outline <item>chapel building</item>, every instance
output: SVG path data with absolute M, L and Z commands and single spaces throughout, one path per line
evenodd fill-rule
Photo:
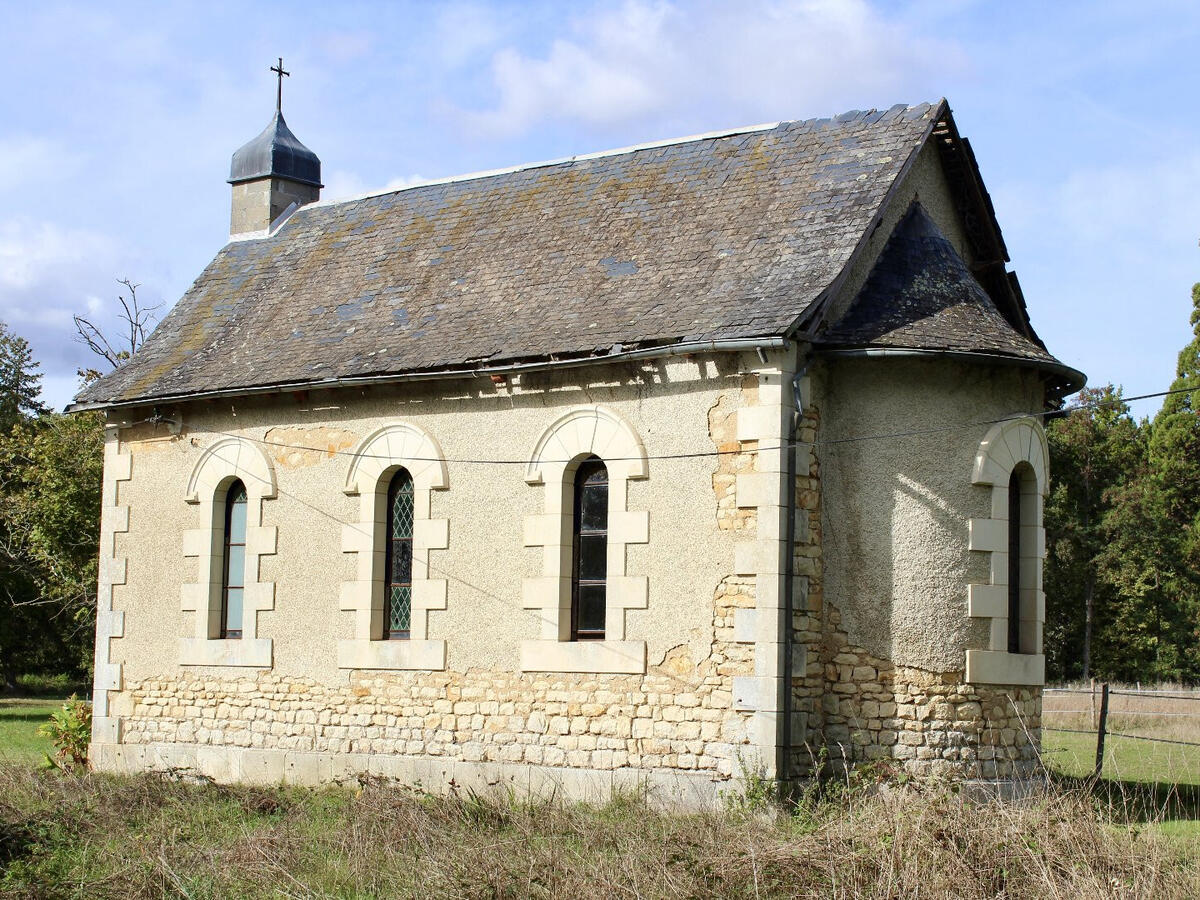
M 321 165 L 277 113 L 267 129 L 233 156 L 231 238 L 131 360 L 82 391 L 72 408 L 104 410 L 106 433 L 91 765 L 102 771 L 186 770 L 221 780 L 313 784 L 374 774 L 434 788 L 495 786 L 597 799 L 640 788 L 671 801 L 705 802 L 757 776 L 785 783 L 879 758 L 915 775 L 1003 783 L 1037 774 L 1043 679 L 1042 507 L 1049 475 L 1043 419 L 1084 377 L 1049 354 L 1034 330 L 971 148 L 942 101 L 723 132 L 432 182 L 343 201 L 320 201 Z

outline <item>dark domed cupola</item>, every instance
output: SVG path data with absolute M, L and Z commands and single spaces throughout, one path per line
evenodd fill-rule
M 281 112 L 282 78 L 290 73 L 283 70 L 281 58 L 278 66 L 270 69 L 278 75 L 277 106 L 272 120 L 261 133 L 233 154 L 229 182 L 233 187 L 231 223 L 231 236 L 267 231 L 276 220 L 293 206 L 301 206 L 318 200 L 321 187 L 321 164 L 317 155 L 303 145 L 289 128 Z
M 319 158 L 299 141 L 289 128 L 280 111 L 276 111 L 272 120 L 260 134 L 235 152 L 232 159 L 229 183 L 234 184 L 265 177 L 281 178 L 320 188 L 321 166 Z

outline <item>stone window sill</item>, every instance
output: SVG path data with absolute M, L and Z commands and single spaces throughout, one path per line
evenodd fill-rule
M 966 650 L 966 671 L 965 680 L 969 683 L 999 685 L 1042 686 L 1045 682 L 1045 658 L 1043 654 L 1026 654 L 987 650 Z
M 184 638 L 180 640 L 180 665 L 193 665 L 266 668 L 272 668 L 272 639 L 255 638 L 233 639 L 235 640 Z
M 440 671 L 446 668 L 446 642 L 442 640 L 341 640 L 338 645 L 338 669 L 423 670 Z
M 646 645 L 644 641 L 584 641 L 524 640 L 520 648 L 520 669 L 525 672 L 557 672 L 627 674 L 644 674 L 646 670 Z

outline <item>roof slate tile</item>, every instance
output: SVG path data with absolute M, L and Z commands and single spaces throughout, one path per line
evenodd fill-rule
M 945 105 L 921 104 L 692 140 L 398 190 L 359 199 L 301 207 L 272 235 L 233 242 L 222 249 L 130 362 L 83 390 L 78 403 L 112 403 L 350 377 L 423 371 L 606 351 L 615 345 L 782 335 L 807 312 L 845 266 L 904 166 L 924 141 Z

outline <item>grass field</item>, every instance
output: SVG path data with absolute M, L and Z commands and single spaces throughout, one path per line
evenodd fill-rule
M 780 813 L 737 805 L 703 814 L 665 814 L 633 796 L 601 808 L 559 802 L 521 803 L 503 795 L 439 797 L 378 782 L 320 789 L 199 785 L 161 777 L 73 776 L 34 768 L 48 744 L 35 730 L 57 704 L 46 700 L 0 701 L 0 897 L 754 897 L 1132 897 L 1195 898 L 1200 889 L 1200 758 L 1165 746 L 1119 739 L 1109 745 L 1103 783 L 1087 785 L 1094 758 L 1094 736 L 1045 733 L 1045 757 L 1056 778 L 1049 790 L 1022 804 L 965 804 L 952 787 L 833 790 Z
M 51 712 L 62 704 L 61 700 L 36 698 L 32 699 L 0 699 L 0 762 L 11 763 L 27 763 L 40 761 L 45 753 L 51 749 L 50 741 L 38 734 L 38 726 L 47 721 Z
M 560 802 L 520 803 L 506 797 L 460 794 L 443 797 L 377 783 L 317 790 L 190 784 L 155 776 L 119 777 L 36 772 L 28 766 L 0 765 L 0 897 L 647 897 L 858 897 L 865 898 L 1118 897 L 1193 898 L 1200 895 L 1200 858 L 1154 828 L 1126 825 L 1087 791 L 1054 789 L 1027 803 L 968 804 L 947 788 L 846 791 L 808 800 L 787 814 L 734 807 L 701 814 L 666 814 L 632 796 L 600 808 Z
M 1191 747 L 1113 736 L 1106 736 L 1103 771 L 1103 777 L 1114 781 L 1200 785 L 1200 747 Z M 1047 765 L 1057 771 L 1070 776 L 1085 777 L 1091 774 L 1095 766 L 1096 738 L 1094 734 L 1061 733 L 1047 730 L 1043 734 L 1043 757 Z

